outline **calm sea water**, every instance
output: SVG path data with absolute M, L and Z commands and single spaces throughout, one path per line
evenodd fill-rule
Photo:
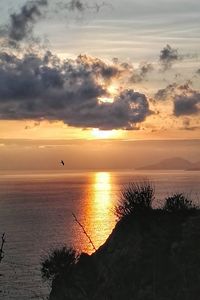
M 85 251 L 91 254 L 93 250 L 81 228 L 74 219 L 72 213 L 74 213 L 91 238 L 96 248 L 103 243 L 111 232 L 116 222 L 113 210 L 119 198 L 121 188 L 130 182 L 148 179 L 154 183 L 156 190 L 156 200 L 155 205 L 163 201 L 162 199 L 174 192 L 184 192 L 199 203 L 200 191 L 200 172 L 133 172 L 117 172 L 57 173 L 53 172 L 28 174 L 24 173 L 18 174 L 0 173 L 0 234 L 6 232 L 5 256 L 0 266 L 0 298 L 7 300 L 16 299 L 20 300 L 37 299 L 45 299 L 49 292 L 49 287 L 41 281 L 40 266 L 40 260 L 52 249 L 64 245 L 73 246 L 79 251 Z

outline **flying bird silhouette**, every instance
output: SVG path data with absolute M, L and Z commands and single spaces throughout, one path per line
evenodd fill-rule
M 64 167 L 64 161 L 62 160 L 60 162 Z

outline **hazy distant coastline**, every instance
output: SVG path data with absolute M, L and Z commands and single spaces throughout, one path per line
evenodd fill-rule
M 157 163 L 140 167 L 141 168 L 137 168 L 137 170 L 179 170 L 196 171 L 200 171 L 200 161 L 193 163 L 185 159 L 179 157 L 175 157 L 173 158 L 165 159 L 160 161 Z

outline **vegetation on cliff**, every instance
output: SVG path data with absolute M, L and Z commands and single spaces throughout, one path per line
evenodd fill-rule
M 165 199 L 163 208 L 153 209 L 152 205 L 155 199 L 154 189 L 150 183 L 137 184 L 132 183 L 122 192 L 122 196 L 115 210 L 118 221 L 113 231 L 106 241 L 97 251 L 90 255 L 84 253 L 77 255 L 75 251 L 70 248 L 56 250 L 42 262 L 42 273 L 44 278 L 52 280 L 52 290 L 50 296 L 50 300 L 108 299 L 161 300 L 197 300 L 200 295 L 200 236 L 199 232 L 200 224 L 200 209 L 182 194 L 176 194 Z

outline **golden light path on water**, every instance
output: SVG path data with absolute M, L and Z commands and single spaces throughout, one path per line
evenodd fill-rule
M 108 208 L 111 201 L 111 177 L 110 173 L 106 172 L 95 173 L 94 195 L 94 202 L 96 211 L 103 213 L 105 213 Z
M 111 232 L 115 224 L 115 217 L 113 209 L 116 199 L 113 193 L 113 186 L 112 177 L 111 173 L 107 172 L 97 172 L 92 174 L 91 180 L 90 193 L 88 193 L 90 199 L 88 199 L 85 213 L 84 226 L 87 232 L 96 248 L 98 248 L 107 238 Z M 84 251 L 90 253 L 94 251 L 92 245 L 85 238 L 85 244 Z

